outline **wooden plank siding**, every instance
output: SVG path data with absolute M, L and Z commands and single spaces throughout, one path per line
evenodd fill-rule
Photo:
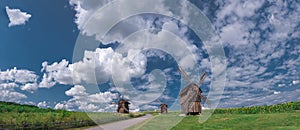
M 201 113 L 201 100 L 200 95 L 197 94 L 199 93 L 201 94 L 199 90 L 198 85 L 191 83 L 180 92 L 180 98 L 181 112 L 187 114 L 191 112 L 196 112 Z

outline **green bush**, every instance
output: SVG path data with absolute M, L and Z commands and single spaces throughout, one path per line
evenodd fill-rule
M 145 115 L 145 113 L 129 113 L 129 117 L 135 118 L 140 117 Z
M 160 111 L 145 111 L 142 113 L 146 114 L 150 114 L 154 116 L 155 115 L 159 115 L 160 113 Z

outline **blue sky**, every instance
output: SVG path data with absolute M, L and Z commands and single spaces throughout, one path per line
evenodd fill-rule
M 155 109 L 160 102 L 168 102 L 170 106 L 174 103 L 181 88 L 188 84 L 177 72 L 178 65 L 182 66 L 194 82 L 198 81 L 200 74 L 204 71 L 208 71 L 208 76 L 201 87 L 206 95 L 210 92 L 211 84 L 214 79 L 210 57 L 202 39 L 197 37 L 194 31 L 188 24 L 193 19 L 183 19 L 193 13 L 185 5 L 186 1 L 179 0 L 179 13 L 182 17 L 177 19 L 158 14 L 140 14 L 125 18 L 112 27 L 104 40 L 100 35 L 108 24 L 100 20 L 113 18 L 111 14 L 118 13 L 116 17 L 121 18 L 124 12 L 134 5 L 146 8 L 147 4 L 153 4 L 159 12 L 173 15 L 177 7 L 162 0 L 158 0 L 157 4 L 144 2 L 138 3 L 128 3 L 124 2 L 120 8 L 111 10 L 110 14 L 104 13 L 99 10 L 109 4 L 110 0 L 92 0 L 88 1 L 76 0 L 48 0 L 40 1 L 28 0 L 24 1 L 18 0 L 1 0 L 0 5 L 0 60 L 0 100 L 5 101 L 10 101 L 37 105 L 41 107 L 62 108 L 71 110 L 96 111 L 113 111 L 116 106 L 112 102 L 117 100 L 117 95 L 123 94 L 133 101 L 132 109 Z M 300 100 L 300 60 L 299 56 L 300 52 L 300 15 L 300 3 L 296 1 L 262 1 L 258 0 L 250 1 L 238 1 L 232 0 L 224 2 L 222 0 L 204 1 L 191 0 L 190 2 L 196 5 L 209 20 L 217 35 L 221 41 L 226 59 L 219 63 L 226 66 L 226 78 L 225 87 L 218 107 L 235 107 L 270 104 L 291 101 Z M 139 97 L 127 89 L 126 83 L 130 83 L 146 97 Z M 151 100 L 151 102 L 141 103 L 137 98 Z
M 59 60 L 63 58 L 70 60 L 72 56 L 72 53 L 74 45 L 78 32 L 76 25 L 74 22 L 74 17 L 75 13 L 69 5 L 67 1 L 59 1 L 55 2 L 47 1 L 40 2 L 34 1 L 1 1 L 1 27 L 1 42 L 7 44 L 1 44 L 1 59 L 6 62 L 1 62 L 1 69 L 7 69 L 13 66 L 20 68 L 27 68 L 35 71 L 39 71 L 41 66 L 40 63 L 46 60 L 52 62 Z M 11 8 L 15 8 L 28 11 L 29 14 L 35 13 L 30 19 L 30 22 L 27 22 L 26 25 L 8 27 L 9 20 L 5 8 L 7 6 Z M 48 5 L 56 5 L 55 9 Z M 57 53 L 53 53 L 54 49 Z

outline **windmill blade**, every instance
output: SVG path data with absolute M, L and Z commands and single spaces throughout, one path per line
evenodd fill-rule
M 211 107 L 211 103 L 210 102 L 207 98 L 206 96 L 201 95 L 201 98 L 204 99 L 205 103 L 210 107 Z
M 115 95 L 117 100 L 121 99 L 120 98 L 120 96 L 117 92 Z
M 206 77 L 206 72 L 204 72 L 201 76 L 199 80 L 199 86 L 200 86 L 202 82 L 203 82 Z
M 160 104 L 162 104 L 162 102 L 158 99 L 155 101 Z
M 186 71 L 182 71 L 184 70 L 179 66 L 178 65 L 178 69 L 181 74 L 185 79 L 188 83 L 192 83 L 189 77 L 188 76 L 185 72 Z
M 120 95 L 122 95 L 121 99 L 124 99 L 124 95 L 126 95 L 126 90 L 124 88 L 123 94 Z
M 124 99 L 124 95 L 126 95 L 126 90 L 124 89 L 122 89 L 117 92 L 120 92 L 115 95 L 119 98 L 117 99 Z
M 165 100 L 166 100 L 166 105 L 169 101 L 170 100 L 172 99 L 167 97 Z

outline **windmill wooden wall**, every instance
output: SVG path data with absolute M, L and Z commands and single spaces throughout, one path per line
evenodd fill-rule
M 201 90 L 199 90 L 198 86 L 196 84 L 192 83 L 191 83 L 180 92 L 180 98 L 181 112 L 187 114 L 196 114 L 201 113 L 202 108 L 201 105 L 201 95 L 198 94 L 201 94 Z

